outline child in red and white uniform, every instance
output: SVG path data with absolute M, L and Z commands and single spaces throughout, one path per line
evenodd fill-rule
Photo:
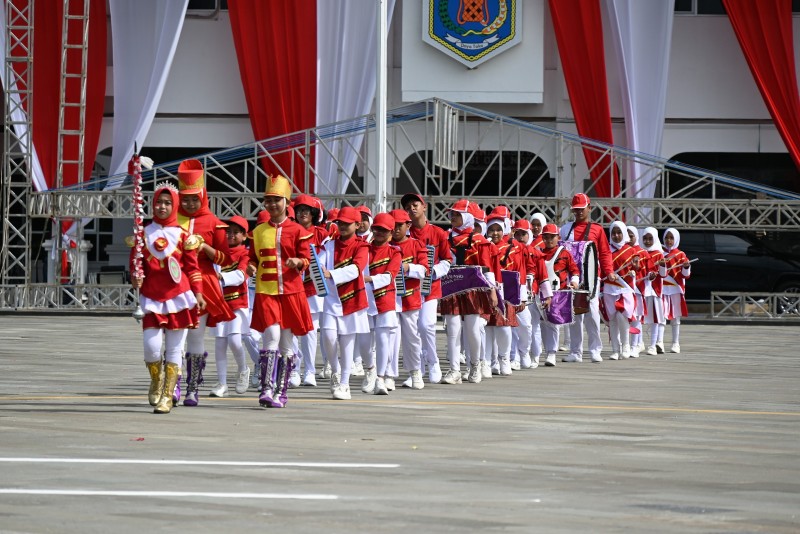
M 179 183 L 180 206 L 178 210 L 178 222 L 189 234 L 199 236 L 202 240 L 197 252 L 198 262 L 203 279 L 203 294 L 207 304 L 206 308 L 200 315 L 200 322 L 197 328 L 190 331 L 187 336 L 186 368 L 187 372 L 187 389 L 184 406 L 196 406 L 199 401 L 199 387 L 203 382 L 203 371 L 205 367 L 207 355 L 204 342 L 206 326 L 214 326 L 217 322 L 233 320 L 235 316 L 224 299 L 218 277 L 217 268 L 230 263 L 226 230 L 226 225 L 210 212 L 208 195 L 205 185 L 205 177 L 204 170 L 199 160 L 192 159 L 183 161 L 179 166 L 177 172 Z M 180 389 L 176 389 L 177 397 Z
M 364 276 L 367 289 L 368 311 L 371 329 L 374 333 L 374 352 L 372 348 L 371 339 L 367 336 L 358 335 L 357 340 L 367 346 L 361 348 L 364 355 L 365 377 L 362 383 L 362 392 L 385 396 L 388 392 L 385 382 L 389 361 L 395 349 L 395 340 L 399 324 L 395 280 L 402 266 L 401 250 L 390 242 L 395 224 L 394 217 L 388 213 L 378 213 L 372 223 L 372 241 L 369 246 L 369 258 L 368 273 Z
M 631 334 L 630 338 L 631 348 L 631 357 L 636 358 L 644 348 L 642 341 L 642 333 L 644 313 L 645 313 L 643 292 L 644 290 L 644 281 L 652 267 L 649 260 L 649 254 L 640 246 L 639 232 L 637 228 L 633 226 L 627 225 L 628 243 L 634 250 L 636 254 L 639 258 L 638 267 L 635 272 L 635 284 L 633 287 L 635 295 L 635 307 L 634 316 L 631 320 Z
M 423 295 L 423 301 L 419 316 L 419 333 L 421 340 L 423 366 L 428 366 L 428 376 L 430 383 L 440 383 L 442 375 L 436 342 L 436 328 L 438 303 L 441 296 L 441 278 L 446 275 L 450 267 L 451 255 L 447 232 L 441 228 L 430 223 L 427 218 L 427 209 L 424 199 L 416 193 L 406 193 L 401 199 L 401 204 L 412 220 L 410 232 L 411 237 L 417 239 L 424 245 L 434 247 L 433 265 L 430 266 L 432 273 L 432 279 L 429 295 Z
M 487 217 L 489 240 L 498 247 L 501 270 L 519 272 L 520 293 L 528 292 L 525 282 L 529 273 L 532 277 L 533 292 L 538 290 L 540 282 L 547 281 L 546 271 L 539 252 L 532 256 L 527 246 L 512 239 L 510 235 L 511 225 L 510 212 L 506 206 L 497 206 Z M 517 316 L 519 312 L 527 312 L 527 305 L 521 305 L 519 310 L 506 301 L 504 315 L 496 311 L 490 317 L 486 328 L 487 336 L 487 352 L 491 357 L 491 372 L 506 376 L 513 372 L 510 357 L 512 329 L 519 327 Z M 549 287 L 542 290 L 549 292 Z M 499 285 L 503 287 L 502 278 Z
M 448 358 L 451 367 L 441 382 L 449 384 L 461 384 L 463 379 L 460 368 L 460 353 L 462 329 L 464 336 L 464 347 L 470 368 L 468 380 L 473 383 L 480 383 L 482 379 L 480 367 L 481 349 L 481 332 L 485 326 L 489 315 L 498 305 L 498 297 L 493 281 L 501 278 L 497 247 L 480 234 L 475 232 L 476 222 L 476 204 L 461 198 L 450 210 L 451 227 L 450 244 L 454 266 L 478 266 L 490 273 L 487 287 L 447 297 L 440 300 L 439 311 L 444 317 L 447 336 Z
M 349 206 L 340 209 L 335 221 L 339 230 L 339 237 L 324 244 L 320 259 L 323 275 L 326 280 L 328 291 L 323 304 L 323 312 L 320 323 L 322 338 L 332 367 L 331 386 L 332 398 L 339 400 L 351 400 L 349 383 L 357 334 L 369 333 L 368 304 L 363 273 L 368 264 L 369 245 L 356 236 L 357 223 L 361 220 L 360 212 L 355 208 Z
M 545 264 L 548 277 L 547 285 L 556 290 L 578 289 L 579 285 L 579 279 L 580 271 L 571 254 L 563 246 L 559 246 L 559 231 L 555 224 L 546 224 L 543 228 L 541 234 L 543 240 L 542 259 Z M 545 320 L 541 320 L 542 341 L 546 355 L 545 366 L 552 367 L 556 366 L 556 352 L 558 351 L 560 327 Z M 542 304 L 546 310 L 552 304 L 543 299 Z
M 267 221 L 257 225 L 253 231 L 249 269 L 255 270 L 256 290 L 250 327 L 262 333 L 262 348 L 258 368 L 261 390 L 258 403 L 263 407 L 284 408 L 288 400 L 288 382 L 295 360 L 294 345 L 296 336 L 304 336 L 314 328 L 303 285 L 303 273 L 308 267 L 310 260 L 310 247 L 313 234 L 288 217 L 288 207 L 292 192 L 292 186 L 288 179 L 282 176 L 268 176 L 263 206 L 270 217 Z
M 211 388 L 210 397 L 223 397 L 228 393 L 227 380 L 227 349 L 230 348 L 238 367 L 237 383 L 235 389 L 238 394 L 244 394 L 249 387 L 250 371 L 245 359 L 245 350 L 242 340 L 243 328 L 249 329 L 250 321 L 247 268 L 249 260 L 249 251 L 244 244 L 249 227 L 248 223 L 242 216 L 235 216 L 227 221 L 227 232 L 231 264 L 221 268 L 219 275 L 224 297 L 235 316 L 234 320 L 216 323 L 215 359 L 218 382 Z
M 675 228 L 667 228 L 663 235 L 663 241 L 667 274 L 663 281 L 663 296 L 665 319 L 671 323 L 672 331 L 672 343 L 670 351 L 679 354 L 681 350 L 679 340 L 681 317 L 689 316 L 685 298 L 685 281 L 691 277 L 691 265 L 685 253 L 679 249 L 680 234 Z M 660 330 L 658 342 L 663 350 L 663 330 Z
M 399 353 L 402 346 L 403 358 L 403 366 L 409 373 L 410 380 L 402 385 L 416 389 L 423 389 L 424 385 L 421 369 L 422 365 L 421 356 L 422 347 L 419 332 L 419 315 L 422 305 L 421 282 L 428 274 L 428 261 L 426 248 L 420 241 L 409 236 L 411 221 L 407 211 L 400 209 L 390 211 L 395 223 L 392 235 L 392 244 L 400 249 L 401 255 L 403 275 L 405 279 L 405 292 L 397 291 L 398 316 L 400 327 L 395 343 L 394 359 L 391 364 L 391 370 L 395 378 L 399 375 Z
M 542 232 L 544 227 L 547 223 L 544 214 L 537 212 L 532 215 L 530 223 L 531 225 L 532 239 L 528 244 L 532 247 L 540 249 L 544 248 Z
M 326 219 L 326 228 L 328 232 L 329 236 L 331 240 L 338 238 L 339 234 L 338 225 L 334 222 L 338 216 L 339 212 L 339 208 L 333 208 L 328 211 Z
M 318 340 L 317 333 L 323 307 L 323 298 L 317 295 L 317 290 L 308 270 L 304 274 L 304 290 L 311 315 L 314 328 L 305 335 L 299 338 L 299 350 L 304 370 L 301 383 L 303 386 L 316 387 L 316 367 L 315 363 Z M 306 194 L 301 194 L 293 200 L 297 222 L 313 235 L 310 245 L 319 255 L 324 244 L 329 238 L 329 234 L 322 222 L 324 208 L 320 199 Z M 330 378 L 331 369 L 324 344 L 319 343 L 323 361 L 323 369 L 321 378 Z
M 526 308 L 517 313 L 518 327 L 512 330 L 512 370 L 516 370 L 515 360 L 519 365 L 520 369 L 538 368 L 538 359 L 541 352 L 540 338 L 538 350 L 535 354 L 535 365 L 531 355 L 534 327 L 539 335 L 539 314 L 530 308 L 534 297 L 529 290 L 529 280 L 531 275 L 529 274 L 522 280 L 521 299 Z M 533 261 L 534 250 L 539 250 L 529 246 L 533 239 L 530 222 L 525 219 L 518 219 L 512 227 L 512 233 L 514 240 L 524 247 L 528 262 Z
M 614 281 L 608 280 L 604 281 L 602 298 L 612 346 L 612 354 L 608 357 L 612 360 L 625 359 L 631 357 L 630 336 L 630 320 L 634 316 L 636 303 L 634 291 L 635 281 L 635 273 L 639 265 L 639 257 L 636 251 L 629 245 L 626 225 L 620 221 L 614 221 L 610 226 L 610 245 L 614 272 L 618 275 Z
M 607 279 L 613 283 L 618 276 L 614 273 L 607 235 L 601 225 L 590 221 L 591 208 L 589 197 L 583 193 L 577 193 L 572 198 L 571 209 L 575 222 L 563 225 L 560 229 L 562 239 L 566 241 L 591 241 L 595 243 L 597 255 L 597 268 L 600 279 Z M 588 348 L 591 355 L 591 361 L 595 363 L 602 362 L 601 352 L 603 347 L 600 332 L 600 317 L 599 299 L 596 295 L 589 300 L 589 312 L 576 316 L 574 322 L 569 326 L 570 346 L 570 354 L 561 360 L 565 362 L 583 362 L 583 329 L 585 326 L 588 339 Z
M 188 250 L 184 241 L 188 235 L 180 226 L 177 219 L 178 192 L 173 186 L 164 184 L 157 187 L 153 197 L 153 220 L 144 229 L 144 245 L 142 263 L 143 277 L 138 277 L 133 267 L 135 250 L 131 249 L 130 268 L 134 275 L 131 281 L 133 288 L 140 290 L 139 303 L 145 314 L 142 321 L 143 333 L 144 359 L 151 378 L 148 401 L 154 407 L 154 413 L 169 413 L 174 404 L 173 395 L 179 378 L 182 361 L 182 353 L 188 330 L 195 328 L 199 322 L 198 310 L 204 308 L 206 303 L 202 293 L 203 284 L 195 250 Z M 165 345 L 165 360 L 162 367 L 162 341 Z
M 657 231 L 654 227 L 647 227 L 642 234 L 642 241 L 643 247 L 648 256 L 648 271 L 644 281 L 644 288 L 642 292 L 645 300 L 645 311 L 644 324 L 651 324 L 651 335 L 647 351 L 647 355 L 656 355 L 659 332 L 663 332 L 665 322 L 662 295 L 662 282 L 667 273 L 663 250 Z
M 358 377 L 365 376 L 363 361 L 363 357 L 374 358 L 374 334 L 372 330 L 367 334 L 361 334 L 356 337 L 356 346 L 354 354 L 354 360 L 351 375 Z M 371 229 L 373 218 L 372 212 L 368 206 L 364 205 L 360 205 L 355 207 L 361 213 L 361 218 L 357 225 L 356 236 L 369 244 L 372 239 L 372 233 Z M 365 351 L 368 345 L 370 355 L 362 354 L 362 347 Z M 365 340 L 360 339 L 366 335 L 369 339 L 369 346 Z

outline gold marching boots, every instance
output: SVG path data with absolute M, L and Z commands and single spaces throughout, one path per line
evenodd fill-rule
M 161 361 L 154 362 L 145 362 L 150 375 L 151 380 L 148 395 L 148 399 L 151 406 L 156 406 L 161 398 L 165 380 L 163 367 Z
M 166 362 L 164 366 L 165 374 L 165 378 L 160 400 L 154 409 L 154 413 L 169 413 L 173 406 L 173 394 L 180 372 L 180 367 L 177 363 Z

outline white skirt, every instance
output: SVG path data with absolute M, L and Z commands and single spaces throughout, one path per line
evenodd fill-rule
M 322 313 L 320 324 L 320 329 L 326 329 L 335 330 L 339 333 L 344 335 L 349 334 L 364 334 L 370 332 L 369 317 L 367 313 L 367 308 L 353 313 L 342 316 L 337 316 L 327 313 Z

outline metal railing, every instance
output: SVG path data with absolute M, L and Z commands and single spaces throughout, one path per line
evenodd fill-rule
M 800 321 L 800 293 L 759 293 L 737 292 L 712 292 L 710 306 L 712 318 L 768 319 Z
M 742 229 L 769 231 L 800 230 L 800 195 L 700 169 L 463 105 L 434 99 L 396 108 L 387 113 L 387 167 L 392 180 L 386 189 L 389 207 L 398 207 L 402 193 L 417 192 L 429 200 L 429 219 L 436 224 L 448 224 L 448 209 L 458 198 L 468 198 L 490 208 L 502 203 L 510 207 L 515 218 L 527 218 L 541 211 L 547 219 L 563 225 L 569 218 L 569 198 L 578 190 L 592 194 L 598 171 L 587 167 L 584 151 L 596 152 L 605 172 L 617 169 L 621 186 L 608 198 L 593 197 L 591 217 L 599 222 L 622 216 L 640 226 L 673 227 L 680 229 Z M 316 191 L 327 207 L 373 203 L 375 189 L 374 118 L 373 114 L 197 156 L 204 164 L 212 211 L 223 219 L 237 214 L 252 220 L 262 208 L 261 201 L 266 176 L 265 161 L 293 180 L 296 191 L 307 190 L 312 180 L 318 185 Z M 132 194 L 127 175 L 117 175 L 50 191 L 27 193 L 27 217 L 20 217 L 7 232 L 24 242 L 25 254 L 7 255 L 0 291 L 0 308 L 82 307 L 100 303 L 128 302 L 111 287 L 108 296 L 94 296 L 95 285 L 44 286 L 33 282 L 33 269 L 24 264 L 25 282 L 11 276 L 20 261 L 30 262 L 32 243 L 41 241 L 21 232 L 36 218 L 133 218 Z M 163 163 L 143 173 L 147 212 L 156 183 L 166 180 L 175 181 L 179 161 Z M 352 180 L 344 175 L 345 160 L 355 153 L 356 167 Z M 635 197 L 645 187 L 653 193 L 649 199 Z M 321 156 L 334 166 L 327 165 L 317 168 L 316 161 Z M 335 179 L 321 174 L 335 172 Z M 103 291 L 110 286 L 99 285 L 97 291 Z M 283 169 L 278 162 L 291 162 Z

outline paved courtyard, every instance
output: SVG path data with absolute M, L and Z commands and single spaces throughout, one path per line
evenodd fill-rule
M 140 327 L 129 317 L 0 314 L 0 531 L 4 533 L 79 532 L 345 532 L 787 532 L 800 532 L 800 373 L 797 326 L 684 324 L 680 353 L 617 362 L 562 364 L 461 386 L 427 385 L 422 391 L 398 390 L 385 397 L 363 395 L 353 378 L 353 401 L 331 401 L 325 380 L 316 388 L 292 389 L 286 410 L 260 409 L 254 392 L 213 400 L 206 396 L 217 376 L 210 356 L 200 407 L 179 407 L 168 415 L 154 415 L 146 397 L 148 378 L 142 359 Z

